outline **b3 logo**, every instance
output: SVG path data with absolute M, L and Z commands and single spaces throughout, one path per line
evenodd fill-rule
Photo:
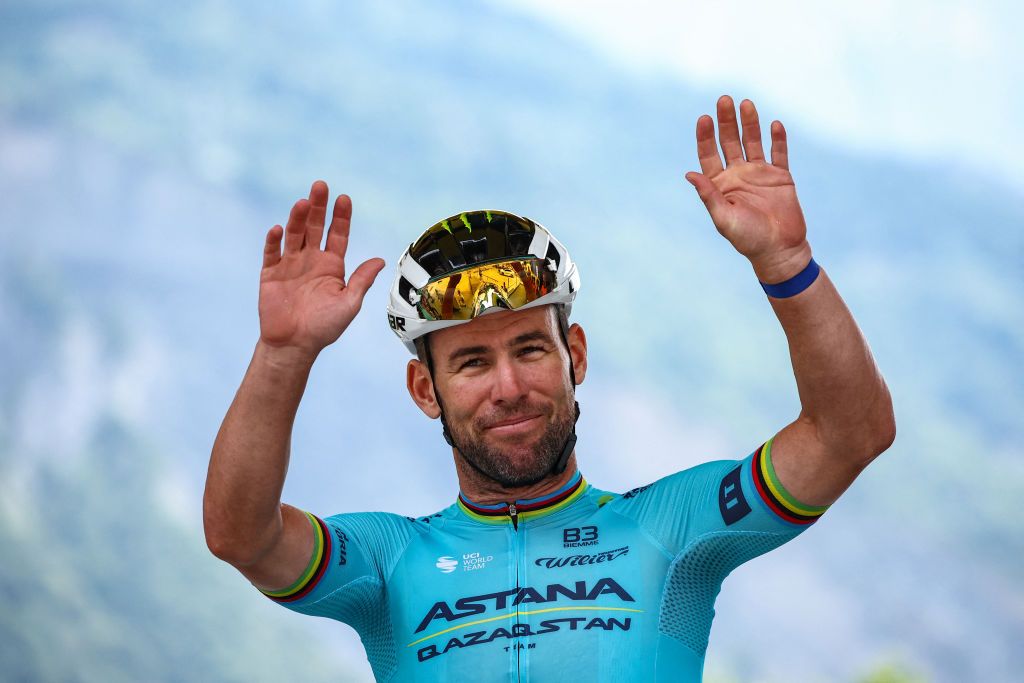
M 598 541 L 598 527 L 594 526 L 585 526 L 577 528 L 567 528 L 563 529 L 563 543 L 564 547 L 570 548 L 597 545 Z

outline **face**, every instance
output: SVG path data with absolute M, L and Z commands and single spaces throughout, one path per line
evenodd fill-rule
M 553 306 L 547 306 L 515 312 L 503 311 L 484 315 L 472 322 L 431 333 L 430 342 L 436 386 L 457 453 L 476 471 L 508 488 L 531 485 L 548 476 L 573 428 L 575 420 L 574 392 L 569 372 L 570 348 L 577 381 L 582 382 L 586 367 L 586 342 L 581 328 L 574 324 L 569 331 L 569 350 L 562 340 Z M 430 386 L 426 367 L 414 360 L 410 365 L 410 391 L 424 412 L 433 417 L 441 414 Z

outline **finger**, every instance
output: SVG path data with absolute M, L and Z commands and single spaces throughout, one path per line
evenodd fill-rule
M 771 135 L 772 141 L 771 150 L 772 164 L 780 167 L 789 171 L 788 152 L 788 146 L 785 128 L 781 122 L 776 120 L 771 123 Z
M 714 135 L 714 121 L 709 115 L 703 115 L 698 118 L 696 130 L 697 148 L 698 158 L 703 174 L 709 177 L 714 177 L 723 170 L 723 166 Z
M 713 220 L 717 225 L 718 219 L 730 205 L 722 193 L 713 182 L 704 175 L 694 172 L 688 172 L 684 178 L 693 185 L 702 201 L 706 207 Z
M 718 127 L 720 143 L 727 167 L 733 163 L 743 160 L 743 152 L 740 139 L 734 104 L 731 97 L 724 95 L 719 98 L 717 105 Z
M 743 149 L 748 161 L 765 161 L 762 144 L 758 113 L 752 101 L 745 99 L 740 103 L 740 113 L 743 132 Z
M 312 184 L 309 196 L 310 210 L 306 220 L 306 244 L 313 245 L 318 249 L 320 248 L 323 234 L 329 192 L 327 184 L 321 180 L 317 180 Z
M 284 232 L 283 228 L 279 225 L 275 225 L 267 233 L 264 249 L 263 267 L 266 268 L 274 265 L 280 261 L 281 257 L 281 243 Z
M 303 245 L 306 232 L 306 218 L 310 208 L 309 200 L 305 199 L 300 199 L 293 206 L 285 229 L 284 250 L 284 254 L 291 254 L 299 252 Z
M 361 306 L 362 301 L 371 285 L 373 284 L 377 276 L 385 266 L 384 260 L 380 258 L 372 258 L 361 264 L 352 274 L 348 281 L 347 286 L 354 294 Z
M 335 252 L 344 259 L 347 249 L 352 211 L 352 203 L 349 195 L 341 194 L 336 200 L 326 242 L 326 251 Z

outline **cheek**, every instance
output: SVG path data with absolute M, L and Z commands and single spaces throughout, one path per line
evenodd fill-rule
M 557 355 L 542 363 L 538 363 L 536 368 L 531 368 L 531 380 L 537 388 L 541 388 L 548 394 L 560 394 L 570 389 L 572 384 L 568 369 L 569 359 L 563 359 Z
M 556 367 L 545 372 L 536 374 L 536 376 L 530 377 L 530 386 L 535 392 L 552 399 L 560 399 L 568 390 L 571 383 L 567 376 L 563 376 L 562 368 Z
M 442 389 L 442 398 L 447 412 L 460 421 L 472 418 L 482 406 L 486 405 L 489 393 L 486 382 L 467 380 L 465 381 L 457 381 L 450 383 L 446 390 Z

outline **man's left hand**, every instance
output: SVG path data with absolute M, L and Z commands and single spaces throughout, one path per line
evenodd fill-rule
M 806 226 L 796 193 L 795 184 L 789 171 L 786 133 L 781 121 L 771 123 L 771 161 L 766 160 L 762 146 L 759 119 L 754 104 L 748 99 L 739 104 L 743 135 L 741 143 L 733 99 L 725 94 L 717 102 L 719 140 L 725 159 L 724 167 L 715 141 L 714 121 L 706 114 L 698 119 L 696 128 L 697 150 L 702 173 L 688 172 L 685 177 L 696 189 L 718 230 L 738 251 L 749 259 L 759 280 L 766 283 L 777 283 L 793 277 L 806 266 L 812 254 L 806 239 Z

